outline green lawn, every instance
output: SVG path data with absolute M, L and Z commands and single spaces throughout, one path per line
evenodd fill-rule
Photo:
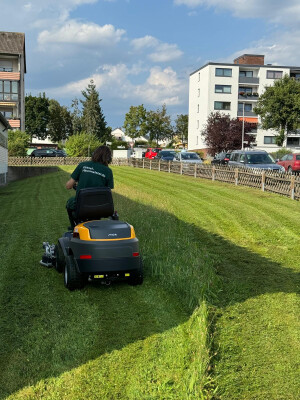
M 252 189 L 169 174 L 123 167 L 114 167 L 115 182 L 114 201 L 121 218 L 133 224 L 140 241 L 145 263 L 146 277 L 143 287 L 131 287 L 121 283 L 108 288 L 89 284 L 83 291 L 69 292 L 63 287 L 62 276 L 39 265 L 42 241 L 55 242 L 68 224 L 64 204 L 70 194 L 62 187 L 69 175 L 64 171 L 13 183 L 0 190 L 1 252 L 0 290 L 2 310 L 0 324 L 0 339 L 1 345 L 0 399 L 188 399 L 285 399 L 299 399 L 299 301 L 296 296 L 299 285 L 299 202 Z M 64 167 L 69 173 L 73 167 Z

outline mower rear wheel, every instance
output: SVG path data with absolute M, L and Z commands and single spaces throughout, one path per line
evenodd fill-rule
M 64 276 L 64 283 L 65 287 L 72 291 L 72 290 L 81 289 L 84 287 L 84 279 L 83 275 L 79 272 L 77 270 L 75 263 L 74 257 L 72 255 L 65 257 Z
M 58 241 L 58 243 L 55 247 L 55 251 L 54 249 L 55 255 L 55 263 L 54 267 L 56 270 L 56 271 L 60 273 L 63 272 L 65 261 L 63 251 L 60 243 Z
M 129 281 L 128 280 L 129 285 L 134 286 L 141 285 L 143 282 L 143 263 L 141 259 L 140 260 L 140 269 L 136 271 L 130 276 Z

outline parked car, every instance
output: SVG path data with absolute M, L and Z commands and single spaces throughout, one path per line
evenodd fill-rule
M 253 150 L 246 151 L 240 150 L 236 150 L 231 153 L 230 159 L 228 163 L 229 166 L 233 166 L 259 169 L 274 170 L 283 172 L 286 170 L 282 166 L 277 164 L 270 154 L 265 151 Z
M 216 165 L 227 165 L 229 161 L 231 153 L 229 152 L 223 152 L 216 154 L 214 158 L 211 162 L 211 164 Z
M 160 148 L 147 148 L 147 150 L 145 154 L 145 158 L 152 159 L 156 157 L 158 153 L 163 149 Z
M 176 154 L 176 151 L 170 150 L 161 150 L 157 155 L 155 158 L 160 160 L 163 161 L 173 161 L 174 158 Z
M 30 156 L 33 157 L 66 157 L 66 153 L 62 150 L 58 150 L 49 148 L 45 148 L 41 149 L 36 149 L 31 152 Z
M 202 160 L 197 153 L 193 152 L 183 151 L 175 154 L 174 161 L 178 161 L 184 163 L 199 163 L 199 164 L 203 162 Z
M 55 150 L 57 158 L 58 157 L 66 157 L 67 155 L 65 151 L 63 150 L 58 150 L 60 149 L 56 150 Z
M 300 153 L 291 153 L 284 156 L 279 160 L 278 159 L 277 164 L 283 166 L 285 170 L 286 171 L 290 173 L 299 173 L 300 171 Z

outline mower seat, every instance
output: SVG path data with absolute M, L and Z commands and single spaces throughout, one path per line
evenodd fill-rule
M 111 189 L 107 187 L 94 187 L 92 188 L 88 188 L 82 189 L 77 193 L 76 198 L 76 209 L 74 213 L 74 220 L 76 224 L 87 221 L 93 220 L 97 220 L 103 218 L 107 218 L 113 216 L 114 212 L 114 207 Z

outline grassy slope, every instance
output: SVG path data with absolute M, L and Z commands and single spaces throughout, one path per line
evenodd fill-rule
M 189 178 L 146 171 L 143 172 L 123 169 L 118 178 L 121 192 L 132 198 L 138 198 L 144 203 L 167 210 L 189 224 L 190 229 L 194 229 L 198 238 L 197 245 L 204 248 L 212 257 L 224 284 L 218 300 L 213 303 L 219 306 L 215 314 L 219 317 L 214 321 L 216 332 L 214 347 L 216 353 L 214 374 L 217 379 L 220 396 L 225 399 L 299 399 L 299 302 L 296 294 L 299 289 L 299 204 L 286 198 L 242 187 L 236 188 L 230 185 L 200 181 Z M 188 254 L 189 249 L 181 249 Z
M 191 315 L 177 297 L 167 292 L 148 277 L 142 287 L 131 287 L 122 283 L 107 287 L 88 285 L 83 291 L 69 292 L 63 287 L 62 276 L 39 265 L 42 252 L 41 241 L 55 242 L 64 230 L 68 219 L 63 205 L 69 195 L 62 186 L 69 176 L 64 171 L 14 183 L 0 190 L 1 207 L 0 216 L 2 234 L 0 246 L 1 257 L 0 286 L 1 305 L 0 338 L 1 347 L 0 356 L 0 399 L 6 398 L 11 393 L 11 399 L 123 399 L 200 398 L 201 387 L 206 384 L 205 375 L 208 358 L 206 343 L 206 310 L 204 305 Z M 127 216 L 135 214 L 135 203 L 126 201 Z M 181 230 L 174 229 L 174 237 L 178 242 Z M 120 204 L 125 201 L 120 197 L 115 200 Z
M 180 299 L 192 309 L 203 297 L 213 305 L 214 317 L 211 328 L 215 333 L 212 352 L 215 352 L 212 374 L 218 386 L 218 396 L 224 399 L 297 399 L 297 359 L 299 352 L 299 322 L 297 318 L 299 310 L 295 294 L 299 280 L 298 236 L 299 232 L 299 204 L 288 199 L 246 188 L 154 172 L 114 167 L 116 182 L 115 201 L 119 214 L 133 224 L 141 241 L 148 271 L 159 277 L 162 283 L 175 291 Z M 21 278 L 16 267 L 12 271 L 14 284 L 4 292 L 4 298 L 9 308 L 6 315 L 11 331 L 6 333 L 10 351 L 1 361 L 7 363 L 3 378 L 10 392 L 27 383 L 34 385 L 11 398 L 65 398 L 69 399 L 92 398 L 165 399 L 202 398 L 197 388 L 206 385 L 204 377 L 207 360 L 205 345 L 206 336 L 205 303 L 189 318 L 165 292 L 161 290 L 162 308 L 155 309 L 158 286 L 154 287 L 149 277 L 144 288 L 130 288 L 120 285 L 114 290 L 104 291 L 98 288 L 88 288 L 80 293 L 69 294 L 61 287 L 61 279 L 51 271 L 39 270 L 37 282 L 31 282 L 32 269 L 38 263 L 30 264 L 33 252 L 37 256 L 41 238 L 54 241 L 65 224 L 60 207 L 66 196 L 59 188 L 60 180 L 56 180 L 55 197 L 49 196 L 48 208 L 52 210 L 44 228 L 31 216 L 34 229 L 25 231 L 30 240 L 26 240 L 27 259 L 23 257 L 24 249 L 18 251 L 20 236 L 10 225 L 16 226 L 7 206 L 3 211 L 10 235 L 6 248 L 10 250 L 12 237 L 15 242 L 12 252 L 5 255 L 11 264 L 19 251 L 19 262 L 23 262 L 26 272 Z M 110 329 L 110 340 L 100 348 L 106 352 L 96 351 L 93 341 L 102 326 L 105 313 L 96 321 L 95 316 L 115 294 L 117 304 L 119 291 L 129 291 L 136 291 L 137 300 L 132 307 L 136 307 L 143 296 L 145 305 L 154 304 L 151 320 L 160 320 L 160 330 L 155 324 L 154 335 L 149 335 L 147 321 L 146 333 L 132 337 L 115 348 L 115 328 Z M 59 301 L 59 318 L 50 314 L 51 328 L 46 335 L 40 310 L 26 315 L 28 304 L 41 303 L 45 314 Z M 24 352 L 34 343 L 42 346 L 43 351 L 40 357 L 36 355 L 27 361 Z M 7 191 L 14 190 L 21 192 L 27 187 L 19 183 L 0 191 L 2 206 Z M 25 322 L 29 317 L 41 326 L 40 334 L 34 329 L 26 328 Z M 70 324 L 76 335 L 68 352 Z M 77 325 L 90 321 L 88 335 Z M 43 206 L 45 186 L 37 185 Z M 85 319 L 78 310 L 78 304 L 85 307 Z M 7 288 L 11 276 L 7 275 L 2 287 Z M 21 292 L 19 297 L 12 292 L 16 284 Z M 121 315 L 127 323 L 128 317 L 122 308 Z M 222 282 L 221 286 L 214 272 L 214 266 Z M 51 381 L 35 381 L 52 376 Z M 94 304 L 103 298 L 103 302 L 99 307 Z M 35 207 L 36 203 L 33 199 L 28 207 Z M 25 332 L 25 340 L 16 345 Z M 107 321 L 102 332 L 110 327 Z M 141 322 L 145 318 L 146 312 L 141 314 Z M 94 311 L 94 317 L 90 317 L 90 309 Z M 17 314 L 10 321 L 12 311 Z M 166 304 L 172 310 L 164 311 Z M 45 362 L 47 350 L 50 358 Z M 32 292 L 36 286 L 35 300 Z M 58 326 L 52 330 L 52 322 Z M 40 295 L 45 290 L 46 298 Z M 26 368 L 26 361 L 31 364 Z M 59 199 L 55 205 L 54 198 Z

